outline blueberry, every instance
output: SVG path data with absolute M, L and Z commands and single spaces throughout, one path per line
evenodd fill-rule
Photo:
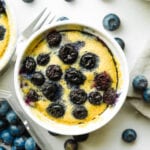
M 46 54 L 42 53 L 38 55 L 37 60 L 37 64 L 41 66 L 43 66 L 47 65 L 50 60 L 50 58 L 49 54 Z
M 69 139 L 65 141 L 64 146 L 65 150 L 78 150 L 78 142 L 77 144 L 76 140 L 72 139 Z
M 117 91 L 112 88 L 109 88 L 108 90 L 103 93 L 103 100 L 106 104 L 111 105 L 115 104 L 116 100 L 118 96 L 116 92 Z
M 145 102 L 150 103 L 150 88 L 146 88 L 143 92 L 143 98 Z
M 59 134 L 49 131 L 48 132 L 49 134 L 53 136 L 59 136 Z
M 25 145 L 25 150 L 36 150 L 36 144 L 33 138 L 31 137 L 30 137 L 26 140 Z
M 19 120 L 19 119 L 15 112 L 11 110 L 11 111 L 8 112 L 6 116 L 6 120 L 11 124 L 17 124 Z
M 1 131 L 7 128 L 8 124 L 7 120 L 1 118 L 0 121 L 0 131 Z
M 98 92 L 91 92 L 88 97 L 89 102 L 94 105 L 100 105 L 101 104 L 103 100 L 102 99 L 102 95 Z
M 72 64 L 76 61 L 78 56 L 78 52 L 75 48 L 75 46 L 71 44 L 66 44 L 60 48 L 59 53 L 59 58 L 66 64 Z
M 148 81 L 145 76 L 141 75 L 137 75 L 136 78 L 135 76 L 132 82 L 133 87 L 135 90 L 142 91 L 147 88 L 148 84 Z
M 12 135 L 10 133 L 8 129 L 7 130 L 3 130 L 1 134 L 1 138 L 4 144 L 5 143 L 7 145 L 11 145 L 12 144 L 14 139 Z
M 65 76 L 65 80 L 69 83 L 71 84 L 78 85 L 83 84 L 86 78 L 82 73 L 81 71 L 77 70 L 74 68 L 68 68 L 70 69 L 66 70 Z
M 133 129 L 127 129 L 123 131 L 122 135 L 122 139 L 126 142 L 130 143 L 136 140 L 137 136 L 137 134 L 135 130 Z
M 62 21 L 69 20 L 69 18 L 64 16 L 59 17 L 56 21 Z
M 40 72 L 36 72 L 32 74 L 31 81 L 34 85 L 40 86 L 45 82 L 45 78 L 44 75 Z
M 21 71 L 19 72 L 24 73 L 25 73 L 29 74 L 34 72 L 36 67 L 36 63 L 34 59 L 34 58 L 27 56 L 29 57 L 26 57 L 23 61 L 22 68 L 21 66 Z
M 22 0 L 25 2 L 29 3 L 35 1 L 33 0 Z
M 10 106 L 8 102 L 6 101 L 0 101 L 0 117 L 2 117 L 6 115 L 10 108 Z
M 72 137 L 78 142 L 82 142 L 87 140 L 89 136 L 89 134 L 85 134 L 81 135 L 77 135 Z
M 23 137 L 18 137 L 14 139 L 13 144 L 17 149 L 24 149 L 26 139 Z
M 31 102 L 35 102 L 38 101 L 39 96 L 35 90 L 32 89 L 31 88 L 27 94 L 27 100 L 28 98 Z
M 49 114 L 54 117 L 57 118 L 59 118 L 63 116 L 65 112 L 64 106 L 61 104 L 53 103 L 49 105 L 47 109 L 48 114 Z
M 0 150 L 6 150 L 6 148 L 2 146 L 0 146 Z
M 79 105 L 75 107 L 72 113 L 75 118 L 78 119 L 85 119 L 87 117 L 88 113 L 87 109 L 83 106 Z
M 46 76 L 51 80 L 52 80 L 56 81 L 60 79 L 62 75 L 62 71 L 60 67 L 61 66 L 55 65 L 49 65 L 46 70 Z
M 96 89 L 99 90 L 107 90 L 110 86 L 111 88 L 112 80 L 110 76 L 107 72 L 106 73 L 105 71 L 101 73 L 96 75 L 94 79 Z
M 120 20 L 118 16 L 115 14 L 109 14 L 105 16 L 103 20 L 103 24 L 104 28 L 110 31 L 113 31 L 119 28 L 120 24 Z
M 55 101 L 56 100 L 56 96 L 58 91 L 59 90 L 57 85 L 55 83 L 51 83 L 47 82 L 42 86 L 42 92 L 44 96 L 48 99 L 52 101 Z
M 124 41 L 120 38 L 116 37 L 115 39 L 122 49 L 124 50 L 125 46 L 125 45 Z
M 18 150 L 16 146 L 12 146 L 11 149 L 12 150 Z
M 6 30 L 4 27 L 0 25 L 0 41 L 4 39 L 5 34 Z
M 83 68 L 89 69 L 93 69 L 96 65 L 96 58 L 97 56 L 95 54 L 91 53 L 87 53 L 85 54 L 81 57 L 80 64 Z
M 20 136 L 24 133 L 25 129 L 24 125 L 20 125 L 22 124 L 18 125 L 20 124 L 16 125 L 10 125 L 9 130 L 12 136 Z
M 61 41 L 62 37 L 60 33 L 56 31 L 54 31 L 50 32 L 47 36 L 47 41 L 50 47 L 55 47 L 59 45 Z
M 0 14 L 3 13 L 5 13 L 5 9 L 3 5 L 3 3 L 4 2 L 0 1 Z
M 76 90 L 72 90 L 70 93 L 70 98 L 71 102 L 73 102 L 75 104 L 82 104 L 86 102 L 87 96 L 86 92 L 82 89 L 74 89 Z

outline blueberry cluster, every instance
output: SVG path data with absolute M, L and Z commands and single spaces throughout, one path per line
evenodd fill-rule
M 133 87 L 136 91 L 141 93 L 145 102 L 150 103 L 150 87 L 148 87 L 148 82 L 147 78 L 143 75 L 138 75 L 135 77 L 134 78 L 132 83 Z
M 0 137 L 0 141 L 4 143 L 5 145 L 10 146 L 12 150 L 40 150 L 40 149 L 36 144 L 34 140 L 29 134 L 25 127 L 17 115 L 12 109 L 10 105 L 9 105 L 7 101 L 1 101 L 0 104 Z M 5 150 L 7 149 L 1 145 L 0 149 Z

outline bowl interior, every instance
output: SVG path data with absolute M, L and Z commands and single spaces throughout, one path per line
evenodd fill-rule
M 38 124 L 45 128 L 46 129 L 56 133 L 67 135 L 75 135 L 84 134 L 95 130 L 101 127 L 110 121 L 117 113 L 120 109 L 123 104 L 124 103 L 128 88 L 128 80 L 129 82 L 128 70 L 126 60 L 124 55 L 121 49 L 115 41 L 108 34 L 101 30 L 101 31 L 88 25 L 88 26 L 84 24 L 79 23 L 66 22 L 62 23 L 58 23 L 44 28 L 39 31 L 30 38 L 25 47 L 22 48 L 22 51 L 19 56 L 18 55 L 17 62 L 15 68 L 15 73 L 14 77 L 16 94 L 17 94 L 20 103 L 22 107 L 28 115 L 33 120 Z M 40 115 L 40 112 L 37 117 L 31 112 L 31 108 L 24 103 L 23 96 L 20 87 L 20 85 L 18 77 L 20 65 L 25 52 L 28 48 L 28 47 L 32 45 L 34 47 L 38 41 L 40 41 L 43 35 L 44 33 L 45 35 L 48 31 L 52 31 L 54 30 L 60 31 L 69 30 L 75 30 L 87 32 L 96 36 L 100 38 L 107 46 L 111 51 L 113 55 L 118 61 L 122 76 L 121 75 L 122 84 L 118 91 L 120 95 L 116 103 L 113 107 L 109 107 L 99 116 L 94 120 L 91 121 L 86 124 L 71 125 L 61 124 L 55 122 L 50 120 L 45 117 Z

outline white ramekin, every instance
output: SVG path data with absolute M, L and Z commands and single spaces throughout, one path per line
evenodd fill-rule
M 17 31 L 16 20 L 14 12 L 11 5 L 10 4 L 9 0 L 5 0 L 4 2 L 6 11 L 8 18 L 9 22 L 10 32 L 9 42 L 7 47 L 4 53 L 4 54 L 0 60 L 0 74 L 2 73 L 4 69 L 10 62 L 13 55 L 15 51 L 15 47 L 17 36 Z
M 18 98 L 19 103 L 20 103 L 22 108 L 30 118 L 34 121 L 39 125 L 48 130 L 59 134 L 68 135 L 76 135 L 88 133 L 102 127 L 103 126 L 109 122 L 118 112 L 122 106 L 125 101 L 126 95 L 127 95 L 129 80 L 129 76 L 127 64 L 125 56 L 121 48 L 120 47 L 112 37 L 106 33 L 103 29 L 101 30 L 96 27 L 91 26 L 84 23 L 79 23 L 70 21 L 66 21 L 64 22 L 59 22 L 48 26 L 43 28 L 35 33 L 28 41 L 24 47 L 22 47 L 21 53 L 18 55 L 15 67 L 14 76 L 14 81 L 16 94 Z M 44 117 L 40 119 L 33 114 L 30 107 L 26 105 L 23 99 L 23 95 L 20 88 L 19 75 L 20 64 L 21 64 L 24 54 L 27 49 L 32 42 L 33 45 L 33 41 L 48 31 L 55 30 L 63 30 L 65 29 L 76 29 L 84 31 L 89 32 L 99 37 L 109 48 L 115 57 L 119 62 L 122 75 L 123 83 L 119 91 L 120 95 L 116 103 L 113 107 L 108 107 L 96 120 L 90 121 L 90 122 L 86 124 L 70 125 L 60 124 Z

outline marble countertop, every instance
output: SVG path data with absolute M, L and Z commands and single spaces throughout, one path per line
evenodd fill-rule
M 109 13 L 116 13 L 120 17 L 121 21 L 121 26 L 118 31 L 113 32 L 109 32 L 112 36 L 117 37 L 121 37 L 126 43 L 125 53 L 128 63 L 130 71 L 131 70 L 137 57 L 143 49 L 145 45 L 150 37 L 150 32 L 149 28 L 150 22 L 150 3 L 143 0 L 79 0 L 75 0 L 69 3 L 62 0 L 36 0 L 32 3 L 25 3 L 21 0 L 10 1 L 10 2 L 15 12 L 18 24 L 18 33 L 20 33 L 32 20 L 38 13 L 41 10 L 47 5 L 57 16 L 66 16 L 71 19 L 80 20 L 86 21 L 103 28 L 102 24 L 102 20 L 105 15 Z M 144 117 L 140 114 L 126 102 L 119 113 L 115 117 L 112 121 L 102 128 L 96 131 L 91 133 L 87 141 L 79 144 L 79 150 L 117 150 L 136 150 L 142 150 L 146 147 L 150 147 L 150 141 L 149 143 L 150 133 L 150 120 Z M 15 95 L 13 83 L 13 76 L 14 64 L 11 64 L 9 68 L 0 78 L 0 89 L 11 91 Z M 48 144 L 52 147 L 48 150 L 64 150 L 63 145 L 66 139 L 71 138 L 67 136 L 62 136 L 54 137 L 50 136 L 45 138 L 49 140 Z M 137 139 L 133 144 L 128 144 L 122 141 L 121 137 L 122 131 L 127 128 L 132 128 L 136 130 L 137 134 Z

